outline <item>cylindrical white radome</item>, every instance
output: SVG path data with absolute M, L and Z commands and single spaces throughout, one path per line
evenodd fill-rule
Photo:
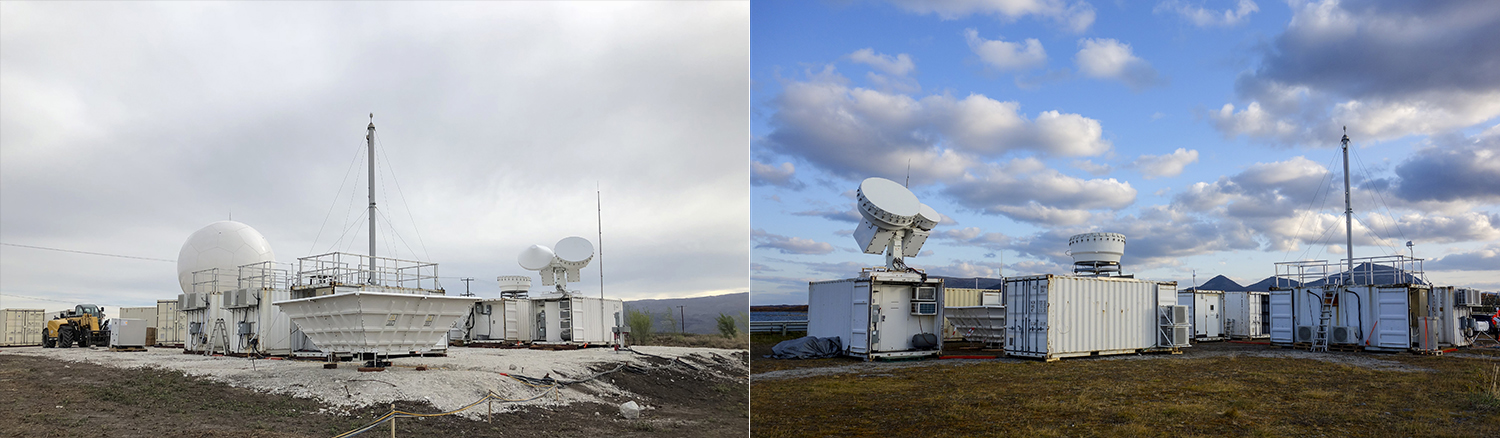
M 1069 252 L 1075 263 L 1119 263 L 1123 254 L 1127 236 L 1117 233 L 1097 232 L 1074 235 L 1069 240 Z
M 177 258 L 177 269 L 180 287 L 184 293 L 193 293 L 194 272 L 217 268 L 220 291 L 237 287 L 238 268 L 244 265 L 275 260 L 274 253 L 264 236 L 248 225 L 233 221 L 220 221 L 208 225 L 190 235 L 182 247 Z
M 529 290 L 531 286 L 531 278 L 526 276 L 499 276 L 497 280 L 499 284 L 499 288 L 501 292 L 515 292 L 519 291 L 523 292 Z
M 919 212 L 921 204 L 912 192 L 900 184 L 884 178 L 872 177 L 864 180 L 857 191 L 857 199 L 860 212 L 867 219 L 878 226 L 890 229 L 903 228 L 912 224 Z

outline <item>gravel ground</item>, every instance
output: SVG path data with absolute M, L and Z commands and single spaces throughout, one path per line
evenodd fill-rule
M 478 400 L 490 390 L 507 399 L 528 399 L 542 392 L 502 373 L 541 378 L 549 376 L 561 380 L 582 379 L 622 365 L 646 368 L 665 366 L 663 360 L 642 355 L 599 348 L 565 351 L 547 351 L 516 349 L 450 348 L 447 357 L 413 357 L 392 359 L 393 365 L 383 372 L 357 372 L 358 362 L 342 362 L 337 369 L 324 369 L 322 361 L 262 360 L 182 354 L 180 349 L 150 348 L 145 352 L 112 352 L 96 348 L 43 349 L 39 347 L 0 348 L 0 355 L 25 355 L 123 368 L 152 368 L 169 370 L 266 393 L 313 399 L 326 403 L 333 413 L 371 406 L 384 406 L 397 401 L 424 401 L 441 410 L 453 410 Z M 748 373 L 744 350 L 732 350 L 674 347 L 633 347 L 640 352 L 673 360 L 712 377 L 741 379 Z M 555 394 L 527 402 L 495 405 L 497 411 L 502 412 L 536 406 L 564 406 L 577 403 L 617 404 L 621 399 L 634 399 L 652 409 L 646 399 L 614 385 L 615 373 L 581 384 L 571 385 Z M 463 413 L 471 419 L 483 418 L 484 410 L 471 410 Z M 718 375 L 726 370 L 739 370 L 739 377 Z M 426 371 L 416 371 L 417 366 L 426 366 Z

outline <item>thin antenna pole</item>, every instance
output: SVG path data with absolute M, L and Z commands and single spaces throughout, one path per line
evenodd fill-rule
M 465 283 L 465 292 L 463 296 L 474 296 L 470 291 L 469 286 L 470 286 L 470 282 L 474 280 L 473 278 L 469 278 L 465 277 L 467 278 L 463 278 L 459 279 Z
M 375 188 L 374 140 L 375 128 L 373 124 L 373 113 L 370 113 L 370 121 L 367 130 L 368 166 L 369 170 L 368 181 L 368 214 L 367 218 L 369 225 L 369 283 L 374 284 L 376 280 L 376 211 Z
M 602 193 L 599 188 L 599 184 L 596 180 L 596 221 L 598 236 L 598 255 L 600 280 L 601 301 L 604 297 L 604 278 L 602 256 Z M 601 302 L 601 310 L 603 307 L 602 300 Z
M 1347 256 L 1346 265 L 1349 285 L 1353 283 L 1353 263 L 1352 240 L 1352 211 L 1349 168 L 1348 148 L 1350 139 L 1347 135 L 1347 127 L 1344 127 L 1344 134 L 1341 140 L 1343 155 L 1345 200 L 1346 208 L 1345 212 L 1346 218 L 1346 252 Z
M 908 162 L 906 176 L 906 180 L 904 186 L 909 188 L 910 172 L 910 165 L 911 159 L 909 159 Z

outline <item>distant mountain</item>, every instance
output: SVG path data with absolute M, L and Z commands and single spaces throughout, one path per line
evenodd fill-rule
M 966 288 L 989 289 L 1001 289 L 1003 284 L 1003 279 L 980 277 L 958 277 L 928 276 L 929 279 L 943 279 L 944 287 L 949 288 Z
M 1195 288 L 1189 288 L 1186 290 L 1228 291 L 1245 291 L 1245 287 L 1230 279 L 1222 275 L 1218 275 L 1207 281 Z
M 1272 276 L 1251 285 L 1245 286 L 1243 290 L 1251 291 L 1268 292 L 1271 287 L 1279 285 L 1282 287 L 1293 287 L 1300 286 L 1300 284 L 1294 280 L 1282 279 L 1278 282 L 1276 277 Z
M 1326 284 L 1354 284 L 1358 285 L 1377 284 L 1427 284 L 1425 281 L 1395 267 L 1384 265 L 1368 263 L 1363 263 L 1354 267 L 1353 274 L 1353 281 L 1349 282 L 1350 275 L 1348 271 L 1337 273 L 1316 281 L 1308 282 L 1307 286 L 1320 286 Z
M 633 310 L 651 313 L 656 324 L 655 332 L 678 332 L 682 323 L 668 327 L 665 316 L 669 311 L 672 319 L 680 318 L 685 321 L 685 331 L 690 333 L 709 334 L 718 334 L 716 319 L 721 313 L 739 318 L 742 313 L 748 317 L 749 301 L 749 293 L 738 293 L 703 297 L 672 299 L 660 299 L 625 301 L 627 311 Z

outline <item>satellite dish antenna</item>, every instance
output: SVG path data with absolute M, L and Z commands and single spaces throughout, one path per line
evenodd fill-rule
M 540 272 L 543 286 L 555 286 L 559 293 L 566 296 L 570 294 L 565 287 L 566 283 L 581 281 L 580 269 L 588 265 L 594 255 L 594 245 L 582 237 L 573 236 L 562 239 L 553 247 L 557 250 L 541 245 L 533 245 L 522 252 L 518 258 L 519 264 L 525 269 Z
M 898 183 L 884 178 L 873 177 L 863 180 L 857 191 L 858 208 L 862 217 L 861 225 L 853 233 L 863 252 L 870 254 L 886 253 L 887 267 L 893 270 L 908 270 L 902 258 L 917 256 L 930 233 L 942 216 L 929 206 L 922 204 L 910 190 Z

